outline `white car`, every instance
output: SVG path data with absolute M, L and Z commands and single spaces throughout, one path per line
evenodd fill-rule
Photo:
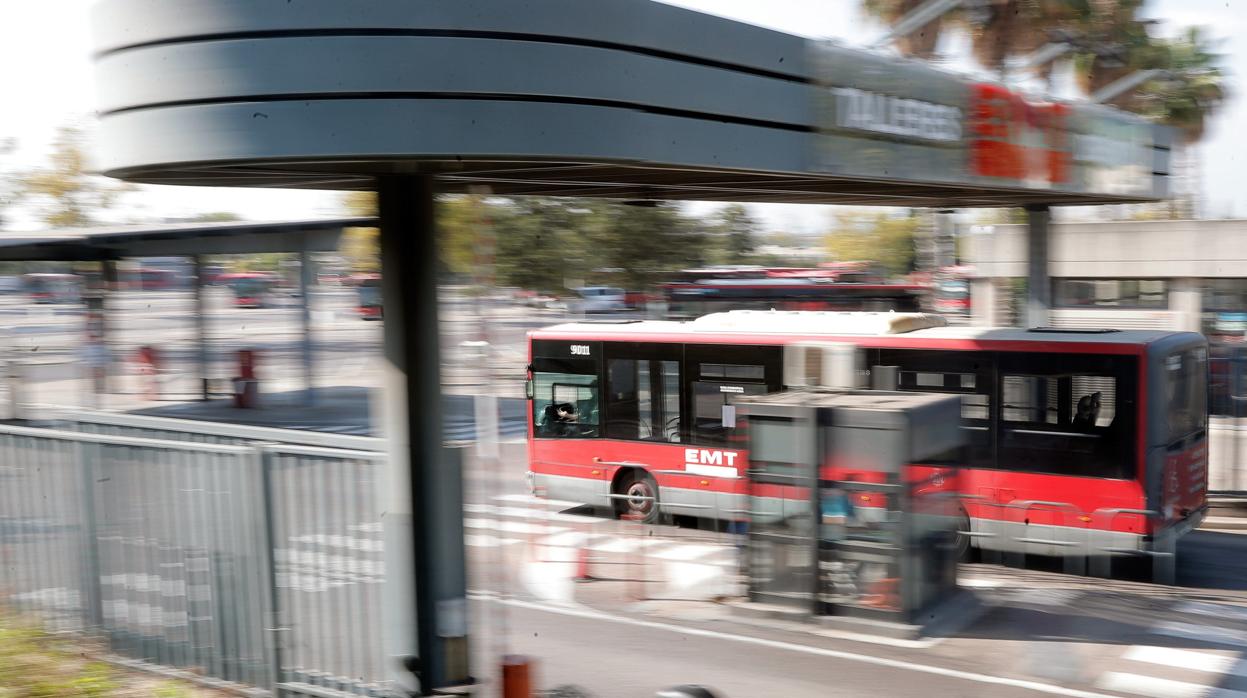
M 582 311 L 587 313 L 620 311 L 626 309 L 625 290 L 615 287 L 593 286 L 576 289 L 580 299 L 579 304 Z

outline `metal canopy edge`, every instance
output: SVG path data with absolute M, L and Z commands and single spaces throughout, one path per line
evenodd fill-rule
M 1166 197 L 1171 134 L 1166 129 L 1125 113 L 1090 104 L 1047 102 L 915 62 L 809 39 L 645 0 L 460 0 L 454 3 L 300 1 L 295 3 L 177 0 L 102 0 L 94 11 L 104 172 L 127 180 L 167 184 L 372 190 L 379 175 L 434 174 L 443 191 L 460 192 L 481 184 L 496 194 L 965 207 L 1146 201 Z

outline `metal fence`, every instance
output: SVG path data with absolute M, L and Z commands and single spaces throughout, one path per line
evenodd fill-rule
M 383 572 L 379 502 L 382 456 L 374 452 L 287 445 L 220 445 L 7 426 L 0 426 L 0 594 L 22 609 L 39 613 L 57 630 L 99 632 L 116 654 L 246 686 L 314 695 L 317 687 L 378 696 L 385 690 L 379 625 Z
M 104 412 L 75 410 L 54 422 L 60 428 L 96 434 L 234 445 L 249 445 L 259 443 L 277 443 L 316 447 L 378 452 L 384 451 L 384 440 L 376 438 L 302 430 L 259 427 L 248 425 Z

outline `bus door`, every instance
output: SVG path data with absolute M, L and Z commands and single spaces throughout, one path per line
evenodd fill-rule
M 760 395 L 780 391 L 782 384 L 782 349 L 777 346 L 686 345 L 684 361 L 684 373 L 686 385 L 686 413 L 689 417 L 690 442 L 695 445 L 742 451 L 745 447 L 745 434 L 738 427 L 735 400 L 744 395 Z
M 605 439 L 600 442 L 597 457 L 614 494 L 629 497 L 614 500 L 616 511 L 646 522 L 656 522 L 665 514 L 687 512 L 671 509 L 667 504 L 702 505 L 713 509 L 715 490 L 700 485 L 700 478 L 683 476 L 686 462 L 685 436 L 681 411 L 681 368 L 682 344 L 675 343 L 605 342 L 603 346 L 605 385 L 603 405 Z M 654 504 L 660 498 L 663 505 Z

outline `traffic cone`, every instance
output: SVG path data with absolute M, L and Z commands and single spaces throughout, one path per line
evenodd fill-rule
M 580 582 L 585 582 L 594 581 L 594 577 L 590 573 L 590 557 L 587 544 L 582 544 L 578 550 L 577 560 L 575 581 Z
M 502 698 L 532 698 L 532 662 L 528 657 L 517 655 L 505 655 L 502 659 Z

